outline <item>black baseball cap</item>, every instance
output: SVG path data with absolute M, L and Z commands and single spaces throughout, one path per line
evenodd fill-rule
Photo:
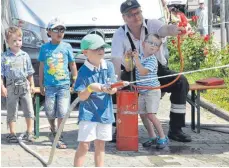
M 120 10 L 122 14 L 126 13 L 130 10 L 132 9 L 141 7 L 139 3 L 137 2 L 139 1 L 133 0 L 127 0 L 121 4 Z

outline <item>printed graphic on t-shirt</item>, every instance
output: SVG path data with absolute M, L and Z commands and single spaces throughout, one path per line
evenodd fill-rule
M 52 53 L 52 56 L 47 59 L 48 73 L 50 75 L 54 76 L 55 80 L 62 80 L 68 77 L 68 73 L 69 72 L 65 71 L 64 64 L 64 55 L 60 52 L 58 53 Z

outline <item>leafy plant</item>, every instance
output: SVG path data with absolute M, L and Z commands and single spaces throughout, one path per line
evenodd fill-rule
M 182 54 L 184 58 L 185 66 L 184 65 L 184 70 L 194 70 L 199 69 L 209 55 L 214 55 L 215 49 L 213 42 L 213 35 L 207 35 L 203 37 L 198 33 L 192 33 L 192 32 L 182 37 L 182 42 L 181 46 Z M 179 62 L 180 59 L 178 54 L 177 45 L 177 38 L 175 37 L 171 37 L 168 41 L 168 47 L 170 56 L 169 63 L 169 64 L 173 64 Z
M 182 44 L 181 48 L 184 59 L 184 71 L 187 71 L 212 67 L 220 66 L 229 64 L 229 45 L 222 49 L 220 47 L 213 39 L 213 35 L 209 36 L 202 37 L 197 33 L 192 33 L 183 37 Z M 215 90 L 210 90 L 206 93 L 200 94 L 205 98 L 211 102 L 224 109 L 229 111 L 229 89 L 217 89 Z M 219 77 L 224 79 L 226 85 L 229 86 L 229 68 L 224 68 L 222 69 L 218 69 L 207 71 L 189 74 L 186 75 L 187 79 L 188 79 L 189 83 L 195 83 L 196 80 L 201 79 L 212 77 Z M 177 38 L 171 37 L 168 41 L 168 48 L 170 53 L 169 61 L 169 65 L 170 69 L 179 71 L 180 67 L 180 59 L 178 55 L 177 44 Z

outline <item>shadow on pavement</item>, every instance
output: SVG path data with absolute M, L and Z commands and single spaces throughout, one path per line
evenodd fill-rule
M 191 131 L 191 129 L 189 126 L 183 129 L 184 131 L 192 136 L 193 141 L 188 143 L 177 142 L 171 140 L 169 146 L 161 150 L 157 150 L 154 146 L 147 148 L 143 148 L 141 143 L 147 140 L 147 134 L 143 126 L 144 125 L 139 125 L 139 152 L 129 151 L 117 151 L 115 143 L 107 142 L 106 145 L 106 154 L 126 156 L 127 157 L 140 156 L 163 155 L 195 155 L 208 154 L 210 155 L 221 154 L 225 152 L 229 152 L 229 134 L 220 133 L 215 131 L 201 130 L 201 134 L 197 134 Z M 78 129 L 72 130 L 73 129 L 70 125 L 66 125 L 66 131 L 63 132 L 63 137 L 69 149 L 73 149 L 73 150 L 77 149 L 78 143 L 77 141 Z M 33 149 L 37 147 L 41 148 L 42 146 L 51 148 L 52 144 L 50 140 L 54 139 L 49 136 L 50 132 L 46 131 L 44 132 L 41 128 L 40 138 L 36 140 L 33 144 L 25 142 Z M 6 139 L 7 134 L 2 134 L 1 139 L 1 144 L 7 144 Z M 168 130 L 168 121 L 162 123 L 166 135 Z M 92 142 L 89 151 L 94 151 L 94 145 Z M 19 136 L 21 133 L 16 134 Z M 71 127 L 71 130 L 68 128 Z

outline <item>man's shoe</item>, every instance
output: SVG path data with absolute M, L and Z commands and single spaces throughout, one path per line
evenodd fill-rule
M 168 137 L 173 140 L 181 142 L 191 142 L 192 140 L 191 141 L 191 136 L 184 133 L 181 129 L 176 131 L 172 131 L 171 128 L 168 133 Z

